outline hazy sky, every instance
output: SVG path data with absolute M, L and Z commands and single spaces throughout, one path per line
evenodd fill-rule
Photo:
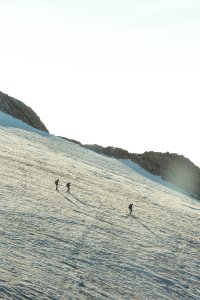
M 5 0 L 0 0 L 0 90 L 24 102 L 36 112 L 52 134 L 59 135 L 78 140 L 83 143 L 94 143 L 105 146 L 111 145 L 123 148 L 135 153 L 147 151 L 175 152 L 184 155 L 200 167 L 199 112 L 197 107 L 200 97 L 200 0 L 194 0 Z

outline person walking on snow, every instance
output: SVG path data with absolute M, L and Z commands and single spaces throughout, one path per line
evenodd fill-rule
M 69 181 L 66 185 L 67 186 L 67 190 L 70 194 L 70 189 L 71 183 Z
M 130 204 L 128 208 L 129 208 L 130 212 L 130 214 L 131 216 L 133 204 Z
M 58 190 L 58 184 L 59 180 L 58 178 L 55 182 L 56 188 L 57 192 Z

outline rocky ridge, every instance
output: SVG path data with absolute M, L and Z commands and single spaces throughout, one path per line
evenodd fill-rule
M 48 130 L 46 127 L 35 112 L 29 107 L 22 102 L 8 95 L 1 92 L 0 93 L 0 111 L 1 111 L 14 117 L 21 120 L 27 124 L 33 127 L 43 131 L 48 132 Z
M 144 169 L 152 174 L 160 176 L 162 179 L 167 180 L 191 195 L 192 196 L 200 200 L 200 168 L 198 167 L 188 159 L 183 156 L 176 153 L 170 153 L 168 152 L 164 153 L 151 151 L 147 152 L 147 151 L 142 154 L 129 153 L 128 151 L 123 149 L 109 146 L 110 147 L 104 147 L 97 145 L 82 145 L 96 152 L 100 153 L 120 159 L 129 159 L 139 165 Z

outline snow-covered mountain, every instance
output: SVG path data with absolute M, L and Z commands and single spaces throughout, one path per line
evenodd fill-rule
M 200 299 L 200 228 L 200 203 L 160 182 L 152 175 L 148 178 L 138 167 L 127 160 L 120 160 L 96 153 L 79 145 L 40 131 L 35 132 L 25 124 L 1 112 L 0 119 L 0 158 L 1 162 L 0 181 L 1 208 L 0 229 L 0 299 L 101 299 L 126 299 L 155 300 Z M 66 191 L 66 182 L 71 182 L 71 194 Z M 133 215 L 129 215 L 128 206 L 133 202 Z M 58 193 L 55 188 L 55 181 L 59 177 Z
M 152 174 L 157 175 L 170 182 L 187 193 L 199 200 L 200 200 L 200 168 L 196 166 L 188 159 L 183 156 L 176 153 L 163 153 L 151 151 L 147 152 L 147 151 L 142 154 L 130 153 L 126 150 L 119 148 L 110 146 L 104 147 L 97 145 L 82 145 L 81 142 L 63 137 L 65 139 L 74 143 L 81 145 L 98 153 L 117 158 L 128 159 L 140 166 L 144 169 Z M 35 112 L 29 107 L 22 102 L 4 93 L 0 92 L 0 111 L 1 111 L 14 117 L 37 129 L 41 130 L 48 133 L 48 131 L 46 127 Z

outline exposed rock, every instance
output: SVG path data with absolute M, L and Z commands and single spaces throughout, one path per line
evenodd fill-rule
M 194 165 L 190 160 L 186 158 L 182 155 L 179 155 L 175 153 L 164 153 L 149 151 L 151 152 L 146 152 L 142 154 L 131 155 L 131 159 L 148 171 L 156 175 L 160 176 L 164 179 L 172 183 L 186 191 L 194 195 L 198 196 L 200 199 L 200 168 Z
M 0 93 L 0 109 L 1 111 L 14 117 L 21 120 L 27 124 L 35 128 L 39 129 L 43 131 L 48 132 L 47 128 L 46 127 L 42 122 L 35 112 L 29 107 L 27 106 L 22 102 L 1 92 Z
M 58 137 L 66 140 L 79 145 L 82 146 L 83 146 L 80 142 L 73 139 L 65 138 L 67 137 L 58 136 Z
M 104 147 L 96 145 L 84 145 L 85 147 L 97 152 L 110 156 L 117 157 L 115 158 L 129 159 L 141 166 L 142 168 L 155 175 L 161 176 L 164 179 L 172 183 L 186 192 L 190 194 L 195 198 L 200 199 L 200 169 L 196 166 L 188 159 L 181 155 L 174 153 L 164 153 L 149 151 L 151 152 L 145 152 L 142 154 L 129 153 L 128 151 L 119 148 L 109 147 Z
M 106 155 L 111 156 L 118 158 L 122 158 L 126 159 L 130 157 L 130 155 L 128 151 L 120 148 L 108 146 L 109 147 L 104 147 L 94 144 L 96 145 L 84 145 L 84 147 L 88 148 L 96 152 L 101 153 Z

